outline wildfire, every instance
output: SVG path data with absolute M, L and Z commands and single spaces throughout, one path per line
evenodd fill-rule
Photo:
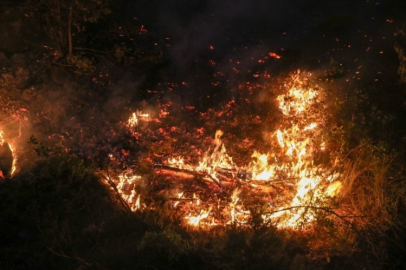
M 225 133 L 221 130 L 216 130 L 212 144 L 200 159 L 197 166 L 188 162 L 191 158 L 179 155 L 169 157 L 166 161 L 160 162 L 159 170 L 170 169 L 176 170 L 178 174 L 171 177 L 183 177 L 180 172 L 191 173 L 193 177 L 183 178 L 190 179 L 197 177 L 216 185 L 220 193 L 228 189 L 227 185 L 233 187 L 232 194 L 228 198 L 223 196 L 215 199 L 210 196 L 203 200 L 195 193 L 180 191 L 173 198 L 171 204 L 173 208 L 184 213 L 184 219 L 190 226 L 212 226 L 220 224 L 246 224 L 250 218 L 250 212 L 244 209 L 244 201 L 257 192 L 261 192 L 267 201 L 270 208 L 268 213 L 262 215 L 263 220 L 274 224 L 280 228 L 295 228 L 309 225 L 316 217 L 316 210 L 325 206 L 329 199 L 337 195 L 341 189 L 340 174 L 332 171 L 321 164 L 316 165 L 315 156 L 321 151 L 327 151 L 326 143 L 321 136 L 324 125 L 324 113 L 321 109 L 324 101 L 324 93 L 321 87 L 310 87 L 306 77 L 299 72 L 292 75 L 290 79 L 284 86 L 284 93 L 276 97 L 278 106 L 282 113 L 281 127 L 269 135 L 271 148 L 267 154 L 254 150 L 248 165 L 238 166 L 228 154 L 222 138 Z M 123 197 L 134 210 L 141 209 L 139 201 L 140 197 L 137 193 L 134 184 L 139 178 L 131 178 L 126 175 L 121 175 L 118 181 L 118 187 Z M 127 125 L 131 132 L 137 129 L 140 119 L 150 117 L 140 112 L 132 114 Z M 290 188 L 284 188 L 285 194 L 278 196 L 272 186 L 277 183 Z M 237 183 L 243 184 L 250 189 L 243 192 L 240 188 L 235 188 Z M 160 128 L 160 134 L 168 134 Z
M 213 150 L 209 148 L 204 157 L 202 163 L 201 161 L 196 169 L 198 171 L 204 171 L 210 174 L 211 173 L 215 172 L 216 168 L 231 169 L 235 167 L 231 157 L 226 153 L 226 149 L 224 144 L 221 138 L 223 136 L 224 132 L 220 130 L 216 130 L 214 142 L 215 146 Z
M 276 175 L 285 175 L 285 177 L 296 179 L 296 193 L 289 205 L 284 205 L 276 209 L 274 214 L 262 217 L 267 220 L 277 220 L 276 226 L 281 227 L 296 227 L 300 224 L 299 220 L 304 220 L 308 223 L 314 219 L 314 212 L 308 209 L 322 205 L 326 197 L 333 197 L 340 191 L 341 184 L 338 180 L 334 185 L 328 185 L 337 179 L 339 175 L 330 173 L 327 169 L 320 166 L 314 166 L 314 155 L 315 149 L 325 150 L 325 142 L 321 140 L 317 140 L 318 135 L 323 127 L 323 112 L 317 109 L 317 104 L 323 102 L 320 92 L 305 85 L 305 82 L 299 79 L 299 73 L 292 77 L 291 85 L 285 85 L 288 89 L 286 93 L 277 97 L 277 101 L 286 121 L 282 121 L 291 124 L 282 130 L 277 130 L 272 138 L 276 138 L 282 154 L 281 158 L 286 161 L 282 166 L 275 164 L 268 165 L 268 155 L 262 155 L 255 152 L 253 156 L 257 158 L 257 161 L 252 163 L 252 170 L 255 180 L 264 180 L 264 175 L 270 179 Z M 263 166 L 257 166 L 259 161 Z M 328 184 L 327 190 L 323 192 Z M 262 167 L 262 171 L 257 169 Z

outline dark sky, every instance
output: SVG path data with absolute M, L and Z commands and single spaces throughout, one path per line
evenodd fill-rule
M 164 50 L 168 65 L 159 75 L 167 81 L 186 82 L 192 95 L 206 91 L 219 91 L 229 91 L 245 80 L 250 80 L 254 76 L 265 71 L 274 76 L 291 72 L 298 69 L 324 73 L 330 69 L 333 62 L 344 71 L 339 79 L 349 83 L 357 81 L 383 82 L 389 77 L 395 76 L 399 65 L 397 55 L 393 48 L 397 40 L 396 32 L 406 20 L 406 1 L 402 0 L 306 0 L 235 0 L 179 0 L 175 1 L 159 0 L 128 1 L 123 9 L 123 17 L 132 20 L 136 17 L 137 22 L 145 25 L 146 29 L 160 39 L 159 44 Z M 268 56 L 271 51 L 281 56 L 280 60 Z M 220 81 L 215 90 L 212 85 Z
M 305 56 L 310 57 L 322 58 L 325 54 L 335 50 L 339 50 L 346 45 L 351 45 L 356 51 L 361 44 L 367 46 L 364 35 L 375 40 L 371 46 L 378 46 L 383 42 L 379 39 L 386 35 L 387 40 L 393 36 L 393 25 L 398 23 L 404 13 L 405 1 L 348 0 L 332 1 L 309 0 L 305 1 L 292 0 L 276 1 L 252 1 L 248 0 L 232 1 L 219 1 L 215 0 L 201 1 L 194 0 L 174 1 L 152 0 L 153 1 L 138 2 L 138 6 L 142 12 L 138 17 L 159 34 L 171 39 L 171 56 L 180 65 L 189 63 L 198 60 L 199 56 L 206 54 L 210 45 L 225 58 L 238 55 L 241 48 L 248 46 L 253 54 L 256 49 L 264 53 L 268 50 L 282 53 L 282 49 L 296 49 L 301 51 Z M 389 19 L 394 20 L 394 24 L 385 21 Z

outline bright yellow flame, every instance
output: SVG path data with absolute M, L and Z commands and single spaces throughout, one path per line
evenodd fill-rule
M 266 220 L 276 222 L 279 228 L 296 228 L 304 223 L 308 224 L 316 218 L 314 209 L 326 203 L 328 197 L 334 197 L 340 192 L 342 185 L 338 179 L 341 175 L 332 173 L 321 165 L 315 166 L 314 153 L 321 150 L 326 151 L 326 142 L 319 137 L 324 126 L 324 116 L 320 104 L 323 100 L 323 88 L 310 88 L 299 72 L 291 76 L 291 81 L 286 83 L 284 94 L 279 95 L 276 99 L 282 114 L 284 126 L 272 133 L 270 137 L 272 140 L 276 139 L 268 153 L 253 152 L 251 161 L 248 166 L 243 167 L 244 180 L 275 181 L 288 181 L 295 189 L 290 199 L 277 203 L 272 214 L 262 216 Z M 240 170 L 227 153 L 222 138 L 224 131 L 217 130 L 214 137 L 213 146 L 208 149 L 197 166 L 187 164 L 187 158 L 179 157 L 172 157 L 167 160 L 167 165 L 176 168 L 202 172 L 219 182 L 225 169 L 231 171 Z M 203 203 L 197 195 L 193 193 L 193 200 L 186 206 L 194 208 L 186 216 L 187 223 L 193 226 L 200 226 L 203 220 L 204 225 L 216 224 L 213 216 L 210 224 L 208 218 L 212 207 L 205 211 L 209 206 Z M 228 224 L 233 223 L 241 224 L 248 220 L 250 213 L 244 209 L 242 201 L 239 197 L 241 190 L 236 188 L 231 196 L 231 201 L 224 210 L 225 216 L 230 217 Z M 141 114 L 133 113 L 129 127 L 136 127 Z M 179 204 L 179 200 L 172 205 L 176 208 Z M 184 193 L 179 193 L 177 198 L 181 199 Z M 250 186 L 256 186 L 252 182 Z
M 184 161 L 182 157 L 177 157 L 179 158 L 168 158 L 168 165 L 172 167 L 177 167 L 175 168 L 183 169 L 184 165 Z
M 339 175 L 328 175 L 328 171 L 321 166 L 313 166 L 313 153 L 314 149 L 325 150 L 325 142 L 321 141 L 319 145 L 314 145 L 317 137 L 323 125 L 322 121 L 323 117 L 322 112 L 316 108 L 315 104 L 321 100 L 320 93 L 321 89 L 316 90 L 308 86 L 300 78 L 298 74 L 292 76 L 292 81 L 284 86 L 288 88 L 286 93 L 277 97 L 277 101 L 285 119 L 284 123 L 292 123 L 291 125 L 277 130 L 271 138 L 276 138 L 281 150 L 283 160 L 285 161 L 283 165 L 271 164 L 268 163 L 268 155 L 261 154 L 255 151 L 252 157 L 256 159 L 251 162 L 250 170 L 253 176 L 253 180 L 271 180 L 279 175 L 283 178 L 286 177 L 297 179 L 296 188 L 296 193 L 290 203 L 279 207 L 280 211 L 278 209 L 273 215 L 264 218 L 278 220 L 277 227 L 297 227 L 300 219 L 309 222 L 314 219 L 314 211 L 309 211 L 305 206 L 316 203 L 322 203 L 324 195 L 332 197 L 337 195 L 342 187 L 339 181 L 329 184 L 337 179 Z M 328 184 L 329 186 L 324 193 L 322 191 Z
M 326 195 L 330 197 L 334 197 L 338 195 L 340 192 L 342 188 L 342 183 L 340 181 L 336 181 L 329 185 L 325 193 Z
M 12 155 L 12 165 L 10 175 L 12 177 L 14 175 L 17 170 L 17 160 L 18 158 L 16 153 L 15 148 L 12 143 L 8 142 L 6 142 L 4 137 L 4 133 L 1 129 L 0 132 L 0 146 L 1 146 L 5 143 L 7 143 Z
M 132 130 L 136 128 L 139 124 L 140 119 L 141 120 L 148 121 L 150 117 L 150 115 L 146 113 L 142 113 L 141 111 L 137 110 L 136 112 L 132 113 L 132 114 L 129 118 L 127 122 L 127 126 Z
M 17 154 L 16 156 L 15 151 L 12 145 L 10 143 L 9 146 L 12 153 L 13 159 L 11 172 L 11 176 L 13 176 L 17 169 L 16 163 L 17 161 Z
M 136 193 L 136 185 L 143 177 L 139 175 L 133 175 L 131 169 L 123 172 L 112 180 L 114 182 L 119 193 L 122 198 L 128 205 L 132 211 L 142 210 L 141 203 L 141 195 Z
M 138 119 L 135 112 L 134 112 L 130 118 L 128 120 L 128 125 L 130 128 L 134 128 L 134 127 L 138 126 Z
M 236 219 L 236 206 L 239 200 L 239 196 L 241 192 L 242 191 L 238 188 L 235 188 L 231 197 L 230 210 L 231 219 L 231 223 L 235 223 Z
M 202 220 L 207 219 L 211 211 L 212 208 L 211 207 L 207 210 L 203 210 L 203 208 L 197 216 L 193 216 L 190 214 L 184 219 L 188 220 L 188 224 L 194 226 L 198 226 Z
M 283 148 L 285 147 L 283 136 L 283 133 L 279 130 L 277 130 L 277 137 L 279 145 Z
M 3 131 L 0 130 L 0 145 L 4 144 L 4 135 Z

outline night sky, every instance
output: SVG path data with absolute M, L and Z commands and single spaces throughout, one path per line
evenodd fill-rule
M 348 83 L 359 82 L 377 84 L 395 76 L 399 65 L 397 55 L 393 48 L 397 40 L 396 32 L 402 25 L 406 8 L 406 1 L 355 0 L 329 1 L 310 0 L 306 1 L 291 0 L 285 1 L 251 1 L 247 0 L 233 1 L 172 1 L 155 0 L 151 1 L 126 1 L 122 7 L 123 13 L 122 19 L 127 22 L 133 20 L 144 25 L 149 32 L 155 34 L 160 40 L 157 45 L 163 48 L 168 65 L 158 75 L 166 81 L 187 82 L 190 94 L 204 92 L 220 79 L 212 76 L 220 73 L 224 75 L 216 87 L 222 91 L 229 91 L 237 86 L 243 80 L 251 80 L 256 73 L 266 71 L 273 76 L 284 74 L 300 69 L 325 74 L 331 67 L 332 63 L 342 68 L 343 72 L 337 80 Z M 269 57 L 270 51 L 280 55 L 281 59 Z

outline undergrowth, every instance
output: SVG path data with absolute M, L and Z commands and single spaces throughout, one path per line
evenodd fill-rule
M 375 181 L 374 190 L 365 190 L 362 194 L 357 182 L 361 180 L 367 169 L 361 170 L 354 164 L 350 166 L 346 193 L 351 194 L 357 192 L 359 196 L 352 196 L 352 201 L 347 202 L 358 206 L 357 210 L 363 215 L 375 214 L 359 221 L 351 220 L 360 231 L 356 232 L 340 223 L 326 222 L 321 215 L 315 228 L 300 231 L 288 230 L 279 230 L 272 226 L 254 223 L 243 228 L 232 224 L 228 227 L 205 230 L 187 228 L 180 226 L 180 218 L 173 214 L 173 210 L 157 205 L 156 211 L 137 213 L 129 213 L 118 203 L 114 193 L 98 176 L 95 169 L 79 157 L 69 154 L 63 154 L 55 157 L 50 157 L 37 164 L 33 171 L 12 180 L 0 183 L 1 218 L 0 223 L 0 255 L 1 269 L 363 269 L 382 269 L 389 258 L 369 251 L 390 251 L 391 246 L 382 247 L 373 241 L 380 241 L 384 235 L 388 240 L 391 233 L 399 232 L 398 218 L 387 215 L 395 213 L 389 197 L 381 192 L 396 192 L 400 197 L 401 189 L 381 190 L 385 184 L 381 178 L 389 168 L 383 164 L 377 167 L 368 168 L 371 172 L 375 170 Z M 381 215 L 389 218 L 392 222 L 382 220 L 379 226 L 372 221 Z M 383 212 L 376 211 L 386 205 L 388 209 Z M 376 201 L 369 202 L 372 193 Z M 393 241 L 392 245 L 401 244 Z

